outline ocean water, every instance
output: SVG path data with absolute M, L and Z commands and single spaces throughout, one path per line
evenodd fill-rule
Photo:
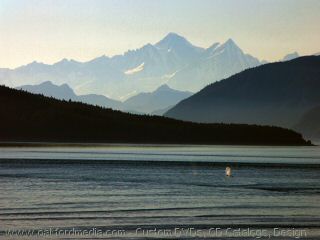
M 81 145 L 83 146 L 12 147 L 0 148 L 0 239 L 185 239 L 320 239 L 320 147 L 251 147 L 229 146 L 182 146 L 126 145 Z M 225 168 L 228 164 L 232 166 L 232 177 L 225 177 Z

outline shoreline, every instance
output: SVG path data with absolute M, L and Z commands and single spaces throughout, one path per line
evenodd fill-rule
M 232 147 L 237 146 L 241 146 L 264 147 L 306 147 L 311 146 L 309 147 L 320 146 L 312 143 L 308 144 L 293 145 L 287 144 L 288 145 L 276 144 L 274 145 L 270 144 L 266 144 L 262 145 L 258 144 L 228 144 L 220 143 L 222 144 L 217 143 L 213 144 L 199 143 L 191 143 L 187 144 L 181 143 L 182 144 L 176 143 L 133 143 L 127 142 L 129 143 L 115 142 L 48 142 L 30 142 L 18 141 L 14 142 L 10 141 L 1 142 L 0 140 L 0 147 L 96 147 L 119 146 L 130 146 L 134 147 L 138 146 L 145 147 L 156 147 L 154 146 L 163 147 L 181 147 L 186 146 L 184 147 L 197 146 L 228 146 Z

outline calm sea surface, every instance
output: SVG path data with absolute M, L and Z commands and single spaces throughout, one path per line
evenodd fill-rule
M 94 239 L 210 239 L 320 239 L 320 147 L 249 147 L 227 146 L 178 146 L 126 145 L 89 145 L 91 146 L 39 147 L 0 147 L 0 239 L 77 239 L 81 238 Z M 225 177 L 225 166 L 232 165 L 232 178 Z

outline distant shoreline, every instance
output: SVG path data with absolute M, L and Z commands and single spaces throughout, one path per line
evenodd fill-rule
M 232 147 L 237 146 L 245 146 L 262 147 L 266 146 L 267 147 L 299 147 L 318 146 L 317 144 L 303 145 L 281 145 L 277 144 L 273 145 L 272 144 L 268 145 L 268 144 L 263 145 L 247 144 L 204 144 L 198 143 L 188 144 L 180 143 L 182 144 L 158 143 L 125 143 L 117 142 L 119 143 L 113 142 L 115 143 L 109 142 L 111 143 L 105 142 L 30 142 L 19 142 L 21 141 L 13 142 L 0 142 L 0 147 L 98 147 L 117 146 L 121 147 L 121 146 L 144 147 L 181 147 L 186 146 L 184 147 L 197 146 L 228 146 Z

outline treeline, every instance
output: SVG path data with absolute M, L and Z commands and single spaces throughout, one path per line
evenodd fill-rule
M 276 127 L 263 126 L 240 124 L 203 124 L 179 121 L 168 118 L 155 116 L 137 115 L 122 112 L 72 101 L 62 101 L 9 88 L 4 86 L 0 86 L 0 141 L 19 141 L 76 142 L 131 143 L 200 144 L 229 144 L 252 145 L 306 145 L 310 144 L 303 139 L 301 135 L 293 131 Z

